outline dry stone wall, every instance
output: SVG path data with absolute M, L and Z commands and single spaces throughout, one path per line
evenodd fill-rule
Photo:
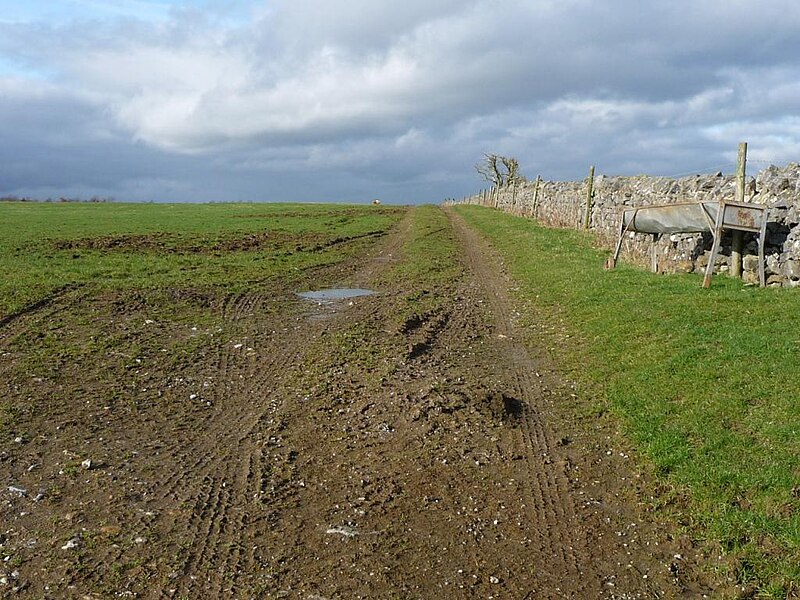
M 645 176 L 612 177 L 600 175 L 594 178 L 593 207 L 590 218 L 590 227 L 607 246 L 611 247 L 616 241 L 622 208 L 684 202 L 734 200 L 736 187 L 735 176 L 716 175 L 699 175 L 677 179 Z M 784 167 L 770 166 L 747 180 L 745 188 L 745 201 L 770 207 L 765 251 L 768 286 L 800 287 L 800 164 L 791 163 Z M 491 206 L 517 215 L 531 217 L 548 226 L 582 229 L 585 216 L 588 180 L 574 182 L 542 181 L 527 181 L 516 186 L 484 191 L 455 203 L 480 204 Z M 703 271 L 708 263 L 712 241 L 710 233 L 663 236 L 657 247 L 658 269 L 662 272 L 684 272 Z M 622 259 L 643 265 L 650 265 L 650 235 L 629 233 L 625 237 L 622 249 Z M 753 234 L 744 234 L 743 280 L 748 283 L 758 283 L 757 237 Z M 715 273 L 729 271 L 731 246 L 730 235 L 727 231 L 723 238 L 721 251 L 715 262 Z

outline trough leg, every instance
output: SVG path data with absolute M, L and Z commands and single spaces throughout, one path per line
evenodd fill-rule
M 711 254 L 709 260 L 702 285 L 703 288 L 709 288 L 716 258 L 721 243 L 723 222 L 725 209 L 725 203 L 722 199 L 719 203 L 718 211 L 712 235 L 714 240 L 712 246 Z
M 704 288 L 709 288 L 714 267 L 714 264 L 719 247 L 719 240 L 721 236 L 715 234 L 710 257 L 706 269 L 702 286 Z
M 661 236 L 660 234 L 652 234 L 651 242 L 650 246 L 651 256 L 651 270 L 654 274 L 658 272 L 658 263 L 657 248 L 657 244 Z
M 624 216 L 623 216 L 620 223 L 619 232 L 617 242 L 613 256 L 609 266 L 611 268 L 615 268 L 621 251 L 621 247 L 626 229 L 624 226 Z
M 761 287 L 766 287 L 765 262 L 765 253 L 766 231 L 767 219 L 764 215 L 761 228 L 759 235 L 759 245 L 758 250 L 759 264 L 758 268 L 759 270 L 759 282 Z

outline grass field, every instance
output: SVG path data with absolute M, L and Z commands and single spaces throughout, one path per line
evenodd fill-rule
M 225 286 L 236 292 L 256 282 L 341 260 L 344 254 L 359 251 L 359 239 L 382 234 L 405 213 L 403 208 L 333 205 L 240 204 L 172 205 L 144 204 L 2 203 L 0 209 L 0 317 L 12 313 L 66 285 L 89 283 L 107 287 L 166 286 Z
M 595 393 L 624 420 L 628 433 L 676 497 L 687 495 L 684 520 L 692 534 L 719 544 L 724 552 L 735 556 L 735 575 L 742 584 L 755 583 L 767 598 L 797 593 L 800 580 L 800 295 L 786 290 L 748 288 L 729 278 L 716 277 L 710 290 L 701 289 L 698 275 L 658 276 L 624 265 L 609 273 L 602 270 L 605 254 L 592 247 L 591 240 L 579 232 L 545 229 L 528 220 L 477 207 L 458 208 L 473 227 L 486 234 L 505 259 L 511 274 L 520 284 L 519 296 L 530 302 L 552 322 L 562 320 L 571 340 L 561 343 L 558 355 L 566 360 L 585 389 Z

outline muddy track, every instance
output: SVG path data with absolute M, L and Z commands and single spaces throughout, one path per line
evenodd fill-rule
M 542 566 L 541 571 L 554 577 L 545 584 L 550 590 L 562 593 L 564 597 L 599 597 L 600 591 L 597 582 L 601 579 L 590 559 L 586 540 L 576 514 L 569 476 L 562 461 L 552 461 L 556 448 L 554 437 L 543 422 L 539 407 L 546 391 L 536 374 L 544 371 L 544 365 L 535 363 L 518 337 L 513 325 L 513 316 L 507 293 L 509 283 L 500 276 L 496 261 L 486 260 L 492 254 L 485 243 L 451 211 L 449 215 L 459 237 L 466 261 L 492 312 L 498 349 L 507 368 L 507 378 L 511 385 L 509 391 L 522 405 L 520 451 L 525 457 L 521 474 L 526 482 L 526 497 L 527 515 L 537 536 L 536 557 L 533 561 Z
M 247 575 L 258 571 L 257 540 L 260 533 L 259 523 L 266 523 L 274 509 L 264 505 L 292 505 L 292 483 L 283 471 L 292 471 L 293 454 L 282 450 L 274 435 L 276 422 L 281 427 L 282 415 L 296 399 L 279 392 L 296 376 L 291 367 L 303 354 L 309 337 L 315 337 L 328 325 L 294 317 L 287 322 L 267 324 L 257 317 L 274 298 L 255 292 L 228 298 L 221 308 L 224 321 L 247 324 L 238 337 L 217 347 L 209 369 L 215 381 L 207 392 L 212 406 L 222 406 L 221 411 L 195 440 L 182 440 L 168 451 L 180 459 L 177 471 L 150 493 L 156 506 L 166 501 L 191 506 L 188 516 L 180 512 L 160 517 L 155 525 L 163 539 L 183 540 L 183 549 L 177 558 L 174 571 L 169 574 L 170 582 L 162 591 L 162 596 L 219 597 L 225 594 L 248 594 L 253 584 Z M 408 234 L 408 218 L 375 257 L 350 276 L 353 281 L 368 281 L 376 266 L 374 258 L 391 257 L 398 252 Z M 272 327 L 279 327 L 280 331 L 267 331 Z
M 695 581 L 696 573 L 687 572 L 698 567 L 689 561 L 679 566 L 676 561 L 690 559 L 686 555 L 687 541 L 676 541 L 671 527 L 655 521 L 641 510 L 643 483 L 634 483 L 641 475 L 608 449 L 603 457 L 600 445 L 611 437 L 575 422 L 576 416 L 556 406 L 572 403 L 575 396 L 569 383 L 561 378 L 542 341 L 533 358 L 529 339 L 517 325 L 518 317 L 508 291 L 514 284 L 504 275 L 501 261 L 492 248 L 451 209 L 445 209 L 460 240 L 465 259 L 492 312 L 498 350 L 507 366 L 506 375 L 515 398 L 520 399 L 522 418 L 521 452 L 527 457 L 523 468 L 530 508 L 528 515 L 538 536 L 540 556 L 531 560 L 545 566 L 542 570 L 550 575 L 537 593 L 543 597 L 588 598 L 645 598 L 700 597 L 710 592 L 709 584 Z M 582 437 L 582 447 L 564 448 L 574 443 L 573 437 Z M 616 441 L 625 448 L 625 440 Z
M 634 477 L 622 459 L 608 454 L 584 425 L 566 421 L 555 407 L 570 400 L 569 388 L 546 361 L 523 344 L 506 282 L 490 249 L 451 212 L 449 217 L 462 249 L 463 275 L 426 292 L 426 304 L 419 305 L 419 291 L 391 276 L 413 234 L 413 209 L 389 236 L 379 238 L 362 259 L 306 273 L 307 284 L 375 287 L 380 294 L 327 305 L 298 300 L 293 289 L 257 287 L 246 294 L 199 297 L 114 294 L 63 294 L 7 323 L 0 337 L 0 392 L 17 401 L 12 443 L 0 452 L 2 483 L 25 492 L 3 492 L 1 544 L 10 565 L 0 595 L 15 588 L 14 597 L 263 598 L 642 598 L 691 596 L 688 584 L 667 567 L 677 547 L 658 524 L 649 525 L 621 490 Z M 152 315 L 170 302 L 166 315 L 192 310 L 197 322 Z M 28 330 L 48 333 L 29 341 Z

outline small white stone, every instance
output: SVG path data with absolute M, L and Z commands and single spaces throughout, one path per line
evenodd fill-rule
M 66 542 L 61 548 L 63 550 L 70 550 L 75 549 L 79 546 L 79 542 L 77 538 L 73 538 Z

